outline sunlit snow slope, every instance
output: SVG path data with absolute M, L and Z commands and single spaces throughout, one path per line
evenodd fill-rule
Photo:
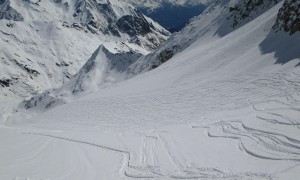
M 262 13 L 245 25 L 222 36 L 215 34 L 217 24 L 212 23 L 211 32 L 200 34 L 194 42 L 179 51 L 169 60 L 155 69 L 128 80 L 104 87 L 59 106 L 42 113 L 34 110 L 19 110 L 19 116 L 6 120 L 0 134 L 1 141 L 0 157 L 0 178 L 5 179 L 149 179 L 296 179 L 300 176 L 300 81 L 299 57 L 300 33 L 289 34 L 283 31 L 276 32 L 272 28 L 276 21 L 279 9 L 284 5 L 280 2 Z M 187 29 L 175 35 L 174 39 L 186 38 Z M 215 8 L 209 15 L 199 17 L 204 23 L 206 17 L 211 18 L 219 9 Z M 91 60 L 101 62 L 102 53 L 96 52 Z M 288 53 L 282 52 L 283 47 L 290 47 L 285 49 Z M 219 7 L 226 6 L 222 3 Z

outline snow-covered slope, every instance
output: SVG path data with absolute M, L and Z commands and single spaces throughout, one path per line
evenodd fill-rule
M 37 0 L 2 0 L 0 3 L 0 36 L 1 40 L 0 47 L 1 57 L 0 92 L 1 96 L 5 96 L 17 98 L 22 98 L 31 96 L 51 88 L 57 88 L 70 79 L 82 66 L 91 55 L 102 43 L 115 41 L 124 43 L 138 53 L 146 54 L 154 50 L 163 42 L 167 39 L 169 33 L 160 26 L 134 9 L 134 7 L 122 1 L 112 0 L 77 0 L 73 1 L 67 0 L 35 1 Z
M 146 179 L 226 179 L 232 180 L 265 179 L 298 179 L 300 170 L 300 132 L 299 128 L 300 104 L 300 78 L 299 57 L 300 32 L 291 33 L 272 29 L 280 15 L 278 11 L 284 6 L 282 1 L 238 28 L 222 36 L 216 33 L 219 27 L 215 17 L 226 17 L 228 11 L 212 11 L 201 18 L 208 31 L 194 29 L 196 22 L 190 24 L 191 37 L 197 37 L 169 60 L 153 70 L 127 80 L 97 90 L 35 116 L 28 111 L 20 110 L 13 118 L 8 118 L 0 132 L 1 144 L 0 169 L 0 178 L 7 179 Z M 74 78 L 93 82 L 95 70 L 100 69 L 99 63 L 109 62 L 106 50 L 112 51 L 109 46 L 100 47 L 89 61 L 92 66 L 87 65 Z M 184 30 L 172 38 L 185 40 L 188 30 Z M 221 10 L 230 4 L 225 3 L 219 6 Z M 281 57 L 287 58 L 285 62 L 278 62 Z M 84 87 L 94 88 L 88 83 Z M 112 69 L 112 75 L 118 69 Z
M 88 77 L 92 77 L 94 83 L 90 83 L 91 80 L 79 79 L 75 77 L 68 83 L 64 85 L 58 90 L 48 91 L 29 100 L 21 104 L 21 107 L 31 108 L 36 107 L 43 110 L 50 108 L 49 103 L 52 108 L 54 104 L 60 104 L 63 102 L 69 101 L 74 98 L 78 98 L 73 94 L 84 94 L 94 92 L 99 88 L 103 88 L 112 83 L 128 79 L 140 74 L 156 68 L 187 48 L 197 42 L 197 46 L 207 46 L 207 44 L 218 40 L 224 36 L 228 38 L 233 36 L 228 36 L 232 32 L 258 17 L 278 3 L 278 1 L 268 0 L 256 2 L 247 0 L 242 1 L 216 1 L 208 8 L 204 14 L 191 20 L 187 27 L 178 33 L 173 34 L 164 44 L 155 51 L 145 56 L 134 56 L 133 60 L 122 67 L 122 71 L 116 71 L 112 74 L 107 72 L 119 67 L 111 67 L 113 63 L 106 66 L 107 61 L 105 57 L 99 55 L 98 50 L 95 54 L 103 66 L 94 69 L 93 73 L 100 77 L 98 78 L 88 75 Z M 272 29 L 263 41 L 259 45 L 260 51 L 264 54 L 275 53 L 276 63 L 283 64 L 300 56 L 300 52 L 297 45 L 299 40 L 296 36 L 289 36 L 288 34 L 280 32 L 276 33 Z M 79 71 L 80 76 L 87 76 L 81 72 L 86 72 L 86 66 Z M 87 84 L 95 87 L 82 87 L 82 84 Z M 129 53 L 124 52 L 119 55 L 124 57 Z M 285 45 L 288 43 L 293 46 L 289 47 Z M 278 17 L 275 23 L 278 24 Z M 108 59 L 115 59 L 110 56 Z M 114 50 L 108 50 L 107 53 Z M 242 17 L 242 19 L 236 17 Z M 295 19 L 293 16 L 291 19 Z M 109 79 L 107 82 L 105 79 Z
M 56 106 L 78 98 L 79 97 L 91 93 L 96 92 L 100 88 L 104 88 L 112 84 L 117 82 L 125 80 L 133 76 L 129 72 L 129 66 L 143 55 L 134 51 L 124 43 L 113 43 L 106 43 L 101 45 L 93 54 L 90 58 L 80 70 L 66 83 L 57 89 L 49 90 L 39 95 L 35 96 L 28 100 L 21 103 L 21 107 L 25 107 L 27 109 L 38 109 L 42 111 L 47 110 Z
M 154 53 L 150 54 L 136 62 L 132 67 L 133 72 L 138 73 L 142 71 L 147 71 L 157 67 L 161 64 L 167 61 L 180 52 L 188 47 L 196 41 L 200 41 L 204 44 L 206 43 L 224 36 L 241 27 L 254 19 L 271 8 L 280 1 L 274 0 L 253 1 L 249 0 L 238 1 L 230 0 L 225 1 L 212 1 L 210 6 L 199 16 L 192 19 L 184 29 L 177 34 L 173 34 L 163 46 L 157 49 Z

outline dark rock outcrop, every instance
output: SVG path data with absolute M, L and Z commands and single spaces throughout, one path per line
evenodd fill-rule
M 279 31 L 283 31 L 293 34 L 300 31 L 300 1 L 298 0 L 286 0 L 283 5 L 283 6 L 279 11 L 275 25 L 273 27 L 274 30 Z
M 8 0 L 0 0 L 0 20 L 3 19 L 11 20 L 16 21 L 23 21 L 24 19 L 22 15 L 10 6 L 10 1 Z
M 151 30 L 149 23 L 141 16 L 135 16 L 127 15 L 122 17 L 121 17 L 116 24 L 119 30 L 123 33 L 125 33 L 131 36 L 140 35 L 144 35 L 152 31 Z
M 279 2 L 281 1 L 279 0 L 243 0 L 239 2 L 239 3 L 232 7 L 229 7 L 229 11 L 231 12 L 230 18 L 229 16 L 228 19 L 232 19 L 232 27 L 235 28 L 239 27 L 240 26 L 243 21 L 243 23 L 247 22 L 252 19 L 255 15 L 256 14 L 260 14 L 263 12 L 264 12 L 272 7 Z
M 8 79 L 0 79 L 0 85 L 3 87 L 9 87 L 11 84 L 12 80 Z

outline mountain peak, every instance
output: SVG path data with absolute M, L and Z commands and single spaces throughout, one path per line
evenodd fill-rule
M 53 1 L 27 0 L 2 0 L 0 3 L 0 37 L 4 40 L 0 45 L 0 49 L 3 68 L 0 79 L 6 86 L 0 86 L 0 91 L 6 96 L 27 97 L 37 94 L 47 89 L 56 88 L 68 81 L 79 70 L 89 57 L 92 52 L 101 44 L 108 42 L 122 42 L 133 48 L 138 53 L 146 54 L 154 50 L 159 46 L 170 36 L 169 32 L 149 18 L 145 16 L 131 5 L 126 2 L 117 0 L 57 0 Z

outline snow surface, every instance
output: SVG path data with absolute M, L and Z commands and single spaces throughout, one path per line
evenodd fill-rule
M 299 32 L 291 36 L 283 32 L 274 33 L 272 29 L 282 2 L 275 6 L 242 27 L 223 36 L 215 35 L 216 23 L 211 26 L 212 32 L 201 34 L 199 38 L 176 54 L 172 59 L 153 70 L 139 75 L 133 78 L 106 86 L 98 86 L 97 90 L 69 100 L 66 104 L 55 107 L 42 113 L 33 109 L 28 111 L 20 109 L 10 118 L 8 114 L 4 117 L 0 133 L 0 150 L 0 179 L 180 179 L 297 179 L 300 175 L 300 93 L 299 44 L 300 36 Z M 100 45 L 92 61 L 105 63 L 107 61 Z M 281 42 L 294 47 L 287 50 L 284 62 L 277 62 L 283 53 L 277 49 L 282 47 Z M 188 38 L 187 29 L 176 35 L 175 39 Z M 7 112 L 7 107 L 3 102 L 0 108 Z M 290 38 L 295 40 L 290 44 L 286 40 Z M 97 69 L 102 67 L 96 65 Z

